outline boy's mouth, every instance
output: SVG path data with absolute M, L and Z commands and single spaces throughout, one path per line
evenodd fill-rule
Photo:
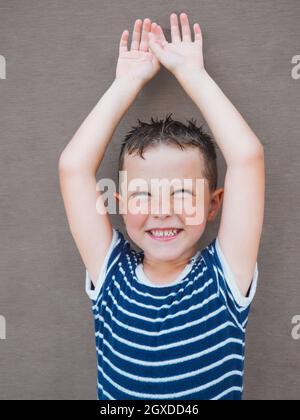
M 172 228 L 166 228 L 164 229 L 155 229 L 146 231 L 146 232 L 153 240 L 166 242 L 164 241 L 169 241 L 173 240 L 178 237 L 183 230 L 184 229 Z

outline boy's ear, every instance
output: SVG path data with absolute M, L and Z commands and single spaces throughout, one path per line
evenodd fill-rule
M 209 210 L 208 214 L 207 221 L 211 221 L 215 220 L 216 216 L 217 216 L 222 204 L 223 199 L 224 195 L 224 188 L 219 188 L 212 193 L 210 201 Z
M 114 192 L 114 195 L 117 201 L 120 201 L 121 199 L 120 194 L 118 192 Z
M 123 203 L 123 199 L 121 195 L 119 194 L 121 193 L 115 192 L 114 191 L 114 195 L 115 197 L 117 202 L 118 202 L 120 212 L 121 211 L 123 211 L 123 206 L 122 208 Z

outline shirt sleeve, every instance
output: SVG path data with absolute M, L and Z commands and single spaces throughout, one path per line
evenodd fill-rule
M 247 308 L 252 302 L 256 293 L 258 276 L 258 266 L 256 262 L 250 288 L 249 287 L 248 293 L 246 297 L 240 292 L 237 281 L 224 255 L 219 242 L 218 238 L 216 238 L 215 243 L 215 247 L 218 259 L 222 268 L 223 275 L 229 290 L 238 307 L 243 308 Z
M 129 242 L 125 240 L 123 234 L 118 230 L 113 228 L 113 235 L 112 240 L 104 261 L 97 278 L 96 289 L 94 287 L 90 274 L 86 268 L 85 277 L 85 291 L 92 301 L 97 301 L 103 286 L 110 279 L 111 279 L 118 266 L 118 263 L 122 257 L 123 254 L 126 250 L 126 244 L 128 247 Z
M 207 248 L 206 258 L 211 272 L 213 272 L 216 280 L 220 296 L 226 305 L 229 312 L 238 326 L 243 328 L 246 326 L 248 318 L 248 313 L 252 302 L 256 293 L 258 278 L 258 267 L 256 262 L 252 278 L 252 282 L 246 297 L 239 290 L 237 281 L 233 272 L 230 267 L 228 262 L 225 257 L 221 248 L 218 238 L 215 238 Z

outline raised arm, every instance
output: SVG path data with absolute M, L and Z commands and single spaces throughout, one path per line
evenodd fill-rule
M 100 193 L 96 191 L 96 174 L 107 147 L 120 121 L 143 87 L 160 70 L 160 64 L 154 55 L 149 51 L 148 42 L 148 33 L 151 29 L 151 20 L 145 19 L 144 24 L 140 19 L 135 22 L 130 51 L 128 45 L 129 31 L 124 31 L 121 38 L 118 61 L 115 80 L 80 126 L 62 153 L 59 160 L 59 172 L 60 186 L 66 212 L 71 233 L 84 263 L 96 288 L 97 279 L 112 239 L 112 226 L 107 212 L 101 214 L 96 210 L 100 207 L 105 210 Z
M 225 159 L 227 166 L 224 189 L 224 194 L 222 214 L 218 235 L 219 242 L 224 255 L 235 276 L 240 290 L 243 295 L 247 294 L 253 275 L 258 253 L 262 229 L 264 209 L 264 191 L 265 183 L 264 154 L 262 144 L 241 115 L 207 72 L 204 66 L 201 29 L 199 24 L 194 24 L 194 43 L 193 41 L 188 17 L 185 13 L 180 15 L 182 38 L 180 32 L 177 14 L 171 14 L 171 23 L 172 43 L 167 42 L 160 26 L 150 38 L 150 46 L 162 64 L 172 72 L 186 92 L 196 104 L 207 122 Z

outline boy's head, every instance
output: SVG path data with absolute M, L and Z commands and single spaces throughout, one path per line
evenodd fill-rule
M 181 257 L 189 258 L 194 251 L 195 245 L 205 230 L 206 222 L 214 219 L 220 207 L 223 193 L 222 189 L 217 190 L 218 175 L 216 150 L 212 138 L 199 127 L 191 119 L 187 125 L 172 119 L 172 113 L 163 120 L 155 120 L 151 118 L 150 124 L 139 121 L 139 126 L 132 128 L 123 141 L 119 158 L 119 171 L 125 171 L 127 184 L 124 191 L 123 180 L 121 187 L 121 195 L 115 194 L 119 201 L 128 235 L 144 251 L 148 258 L 159 261 L 176 260 Z M 160 231 L 166 229 L 179 229 L 179 233 L 174 231 L 175 236 L 165 238 Z M 165 188 L 162 192 L 159 188 Z

